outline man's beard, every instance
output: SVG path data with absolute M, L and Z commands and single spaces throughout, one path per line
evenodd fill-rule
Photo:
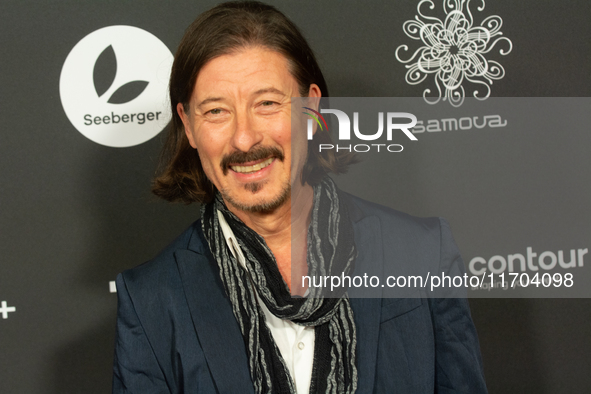
M 291 191 L 291 186 L 289 180 L 283 187 L 280 194 L 275 198 L 270 201 L 257 203 L 249 205 L 239 202 L 232 198 L 226 190 L 220 190 L 221 195 L 226 202 L 239 209 L 246 212 L 259 213 L 269 213 L 275 210 L 287 202 L 290 197 Z M 255 182 L 244 185 L 244 187 L 248 192 L 255 193 L 264 186 L 265 182 Z
M 230 169 L 230 164 L 236 165 L 268 158 L 272 157 L 283 162 L 284 160 L 284 155 L 278 148 L 258 146 L 246 152 L 234 152 L 228 155 L 224 156 L 220 165 L 225 176 Z M 243 211 L 249 212 L 260 213 L 272 212 L 283 204 L 289 199 L 291 191 L 291 185 L 289 179 L 283 186 L 279 195 L 271 201 L 256 203 L 251 205 L 247 205 L 232 198 L 227 190 L 220 190 L 223 199 L 235 207 Z M 265 185 L 268 181 L 252 182 L 244 185 L 245 193 L 257 194 Z

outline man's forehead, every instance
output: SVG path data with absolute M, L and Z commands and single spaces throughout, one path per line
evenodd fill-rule
M 293 89 L 297 87 L 297 82 L 289 70 L 288 60 L 282 54 L 265 48 L 256 47 L 243 49 L 233 53 L 219 56 L 211 60 L 203 66 L 197 77 L 194 90 L 193 97 L 201 101 L 205 100 L 220 99 L 229 94 L 258 95 L 267 93 L 287 95 L 291 95 Z

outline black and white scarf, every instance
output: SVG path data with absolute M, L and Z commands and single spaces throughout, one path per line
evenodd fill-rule
M 340 289 L 326 297 L 321 289 L 311 287 L 307 298 L 293 298 L 278 269 L 275 258 L 262 237 L 248 227 L 226 207 L 221 196 L 218 192 L 214 201 L 202 207 L 202 229 L 220 270 L 220 275 L 244 340 L 249 362 L 250 373 L 256 393 L 295 393 L 295 387 L 289 371 L 266 323 L 264 314 L 258 303 L 255 291 L 273 315 L 301 325 L 315 327 L 315 348 L 310 393 L 354 393 L 357 387 L 356 348 L 356 329 L 346 289 Z M 314 189 L 314 199 L 307 239 L 308 276 L 331 275 L 348 275 L 352 272 L 356 254 L 352 227 L 346 208 L 337 188 L 328 176 Z M 229 249 L 218 219 L 217 211 L 221 212 L 235 235 L 246 260 L 248 273 L 239 263 Z

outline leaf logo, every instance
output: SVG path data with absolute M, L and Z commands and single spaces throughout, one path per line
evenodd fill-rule
M 117 60 L 115 52 L 111 44 L 99 55 L 95 63 L 93 71 L 93 80 L 95 89 L 98 97 L 102 97 L 111 87 L 114 83 L 117 71 Z M 137 98 L 145 90 L 149 83 L 148 81 L 136 80 L 124 84 L 117 89 L 110 97 L 107 102 L 111 104 L 125 104 Z
M 114 25 L 101 28 L 90 33 L 81 39 L 72 49 L 66 58 L 60 76 L 60 97 L 65 114 L 77 131 L 94 142 L 109 147 L 129 147 L 141 144 L 151 139 L 163 130 L 169 122 L 172 116 L 168 103 L 168 82 L 173 61 L 173 57 L 168 47 L 158 38 L 149 32 L 133 26 Z

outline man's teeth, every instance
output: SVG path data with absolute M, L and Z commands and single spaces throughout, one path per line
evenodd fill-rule
M 266 167 L 266 166 L 270 165 L 273 160 L 273 158 L 269 158 L 269 159 L 257 164 L 249 166 L 231 166 L 231 169 L 236 172 L 243 173 L 247 173 L 254 172 Z

